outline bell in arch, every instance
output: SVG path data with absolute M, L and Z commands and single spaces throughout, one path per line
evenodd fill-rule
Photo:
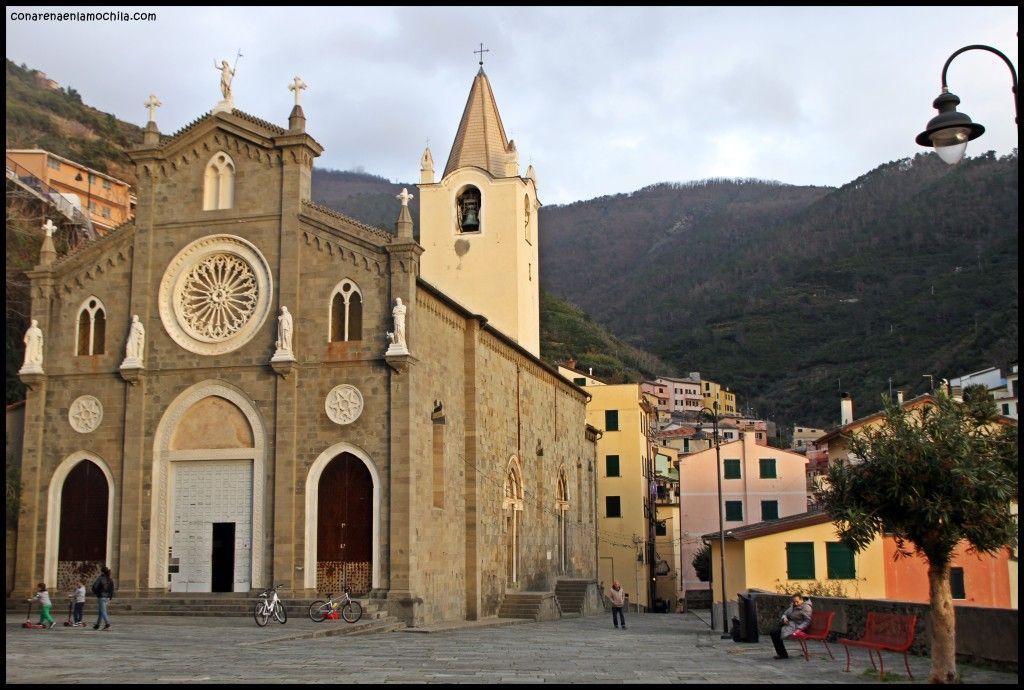
M 479 192 L 473 188 L 469 188 L 459 197 L 460 215 L 460 228 L 462 232 L 475 232 L 479 230 L 479 214 L 478 216 L 480 201 Z

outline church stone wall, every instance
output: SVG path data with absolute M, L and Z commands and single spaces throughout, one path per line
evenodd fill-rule
M 564 467 L 569 491 L 567 542 L 569 557 L 564 576 L 594 578 L 594 555 L 593 523 L 580 524 L 574 517 L 581 502 L 592 502 L 594 473 L 584 474 L 583 496 L 575 486 L 577 463 L 586 468 L 593 462 L 594 446 L 585 440 L 585 399 L 577 393 L 565 393 L 569 388 L 549 372 L 485 331 L 477 351 L 477 385 L 480 528 L 480 556 L 482 571 L 481 614 L 495 616 L 506 591 L 552 591 L 560 574 L 555 496 L 559 468 Z M 507 548 L 505 512 L 502 507 L 506 467 L 513 455 L 519 458 L 523 484 L 523 510 L 519 513 L 517 582 L 506 587 Z
M 464 358 L 465 318 L 422 290 L 418 290 L 415 309 L 410 311 L 409 325 L 414 329 L 409 345 L 419 362 L 411 369 L 414 406 L 411 426 L 413 469 L 413 482 L 416 489 L 412 541 L 418 547 L 413 562 L 413 591 L 422 592 L 424 622 L 464 619 L 466 614 L 465 536 L 466 532 L 465 495 L 465 424 L 466 420 Z M 439 434 L 443 476 L 435 477 L 434 434 Z M 436 496 L 442 507 L 435 506 L 435 482 L 439 478 L 443 486 L 443 498 Z M 432 418 L 436 400 L 442 404 L 443 423 Z

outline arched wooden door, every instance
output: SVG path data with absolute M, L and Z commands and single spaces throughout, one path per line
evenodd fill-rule
M 370 473 L 361 460 L 348 453 L 342 453 L 330 462 L 321 474 L 318 491 L 317 542 L 317 587 L 318 591 L 341 593 L 347 585 L 353 594 L 367 594 L 371 589 L 372 558 L 373 483 Z
M 58 547 L 58 560 L 56 590 L 63 592 L 70 591 L 79 580 L 88 587 L 106 563 L 109 492 L 107 480 L 102 470 L 94 462 L 83 460 L 74 467 L 65 479 L 61 494 L 60 529 Z

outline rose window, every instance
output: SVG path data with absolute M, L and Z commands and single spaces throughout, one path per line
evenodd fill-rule
M 256 310 L 258 297 L 256 278 L 250 266 L 239 257 L 226 254 L 216 254 L 205 259 L 193 267 L 186 276 L 181 291 L 177 297 L 183 324 L 192 336 L 202 340 L 217 341 L 235 334 L 247 323 Z

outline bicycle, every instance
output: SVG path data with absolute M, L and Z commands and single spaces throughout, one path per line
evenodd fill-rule
M 333 593 L 328 593 L 326 601 L 322 600 L 314 601 L 309 608 L 309 616 L 313 622 L 322 622 L 330 613 L 340 610 L 341 617 L 348 623 L 355 623 L 361 618 L 363 611 L 360 603 L 350 597 L 350 590 L 346 588 L 343 597 L 336 601 L 333 598 Z
M 277 589 L 284 585 L 278 585 L 264 591 L 258 596 L 261 600 L 256 603 L 253 614 L 256 624 L 260 627 L 267 626 L 272 615 L 280 624 L 285 624 L 287 620 L 287 615 L 284 607 L 277 594 Z

